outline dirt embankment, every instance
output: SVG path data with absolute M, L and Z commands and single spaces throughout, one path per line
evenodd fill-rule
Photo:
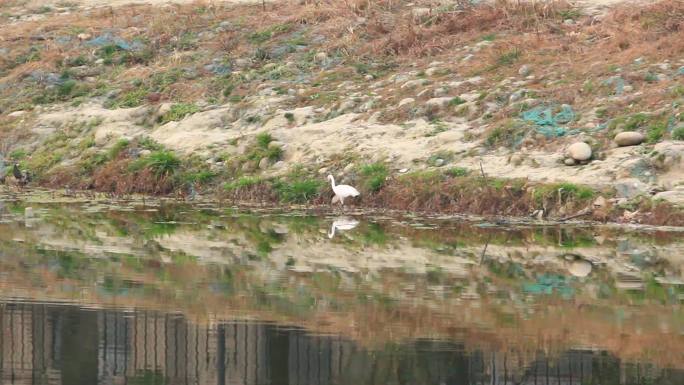
M 162 6 L 155 4 L 88 9 L 85 3 L 36 4 L 14 1 L 2 4 L 0 75 L 0 151 L 8 164 L 16 163 L 36 184 L 124 193 L 224 194 L 270 200 L 322 202 L 331 199 L 324 178 L 329 173 L 363 190 L 364 204 L 407 209 L 533 215 L 564 217 L 586 209 L 602 211 L 601 218 L 677 224 L 677 212 L 663 208 L 684 205 L 684 120 L 682 104 L 684 5 L 669 0 L 610 8 L 595 16 L 600 2 L 577 6 L 562 2 L 500 2 L 475 6 L 380 1 L 331 4 L 274 2 L 264 11 L 258 5 L 211 2 Z M 420 190 L 418 182 L 431 183 L 432 189 Z

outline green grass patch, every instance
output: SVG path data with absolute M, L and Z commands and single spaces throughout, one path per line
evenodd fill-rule
M 128 147 L 130 143 L 129 140 L 125 139 L 119 139 L 114 145 L 107 153 L 107 158 L 110 160 L 117 158 L 121 152 L 122 151 Z
M 571 183 L 562 183 L 558 184 L 554 184 L 538 186 L 534 191 L 533 196 L 535 202 L 541 204 L 544 199 L 551 197 L 557 197 L 560 195 L 564 199 L 568 199 L 589 200 L 593 198 L 596 193 L 592 188 Z
M 389 173 L 386 166 L 382 163 L 377 162 L 375 163 L 363 165 L 360 169 L 360 174 L 362 178 L 362 184 L 366 190 L 373 192 L 380 190 L 384 185 L 387 177 Z
M 120 95 L 120 97 L 109 106 L 112 108 L 128 108 L 137 107 L 141 105 L 145 102 L 148 92 L 146 88 L 137 88 L 139 89 L 132 90 Z
M 271 134 L 269 133 L 260 133 L 256 135 L 256 142 L 258 146 L 265 149 L 274 140 Z
M 453 97 L 449 102 L 449 106 L 458 106 L 467 102 L 463 99 L 459 97 Z
M 684 140 L 684 126 L 680 126 L 680 127 L 674 129 L 672 133 L 672 138 L 675 140 Z
M 244 176 L 232 182 L 224 184 L 224 188 L 228 191 L 233 191 L 257 185 L 263 182 L 262 178 L 256 177 L 248 176 Z
M 183 175 L 183 181 L 189 184 L 193 184 L 196 183 L 201 184 L 205 184 L 211 182 L 217 175 L 217 173 L 211 171 L 205 170 L 200 170 L 202 171 L 190 172 Z
M 181 167 L 181 160 L 172 151 L 160 150 L 150 154 L 147 156 L 139 159 L 132 163 L 130 167 L 131 171 L 139 171 L 145 168 L 149 168 L 158 176 L 166 176 L 174 173 Z
M 659 142 L 667 131 L 667 122 L 659 122 L 653 124 L 649 126 L 646 136 L 647 143 L 655 143 Z
M 511 148 L 521 141 L 525 134 L 525 128 L 520 122 L 512 119 L 503 122 L 490 131 L 486 134 L 485 143 L 488 147 L 493 147 L 497 145 L 503 145 Z
M 256 134 L 255 143 L 250 150 L 246 153 L 245 158 L 251 160 L 259 162 L 263 157 L 268 158 L 271 162 L 275 162 L 281 159 L 283 154 L 283 149 L 279 146 L 270 144 L 275 140 L 270 133 L 263 132 L 265 133 Z
M 26 150 L 20 148 L 20 149 L 13 150 L 9 155 L 12 160 L 15 161 L 20 161 L 26 158 L 27 155 Z
M 195 105 L 190 103 L 180 103 L 178 104 L 173 104 L 168 112 L 159 118 L 159 123 L 162 124 L 172 121 L 179 121 L 189 115 L 199 112 L 200 108 Z
M 295 177 L 294 179 L 288 180 L 278 180 L 274 182 L 273 186 L 280 200 L 284 202 L 297 203 L 304 203 L 319 195 L 324 185 L 323 181 L 317 179 L 301 177 Z
M 509 66 L 513 64 L 518 61 L 521 56 L 521 51 L 516 48 L 505 52 L 501 54 L 497 57 L 496 64 L 498 66 Z
M 268 41 L 275 36 L 289 31 L 293 29 L 293 25 L 289 23 L 283 24 L 278 24 L 259 31 L 254 32 L 248 35 L 248 40 L 255 44 L 260 44 L 264 43 Z
M 449 176 L 454 177 L 464 177 L 469 175 L 469 170 L 462 167 L 453 167 L 448 169 L 445 173 Z

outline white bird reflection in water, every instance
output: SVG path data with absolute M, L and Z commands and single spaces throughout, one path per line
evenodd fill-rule
M 343 217 L 339 217 L 334 220 L 331 226 L 331 228 L 328 234 L 328 238 L 332 239 L 335 235 L 336 230 L 339 231 L 343 231 L 350 230 L 358 226 L 359 223 L 360 222 L 352 218 Z

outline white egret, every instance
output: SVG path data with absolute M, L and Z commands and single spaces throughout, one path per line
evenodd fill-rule
M 328 236 L 331 240 L 334 236 L 336 230 L 344 231 L 345 230 L 350 230 L 356 227 L 360 222 L 354 219 L 341 217 L 334 220 L 331 226 L 331 228 L 328 234 Z
M 344 205 L 344 199 L 348 197 L 355 197 L 361 194 L 354 187 L 347 185 L 336 185 L 333 175 L 328 175 L 328 179 L 331 181 L 331 185 L 336 198 L 339 200 L 341 205 Z M 333 203 L 335 200 L 333 198 Z

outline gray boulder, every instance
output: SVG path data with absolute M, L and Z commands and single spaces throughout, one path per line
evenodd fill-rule
M 639 132 L 631 131 L 622 132 L 617 134 L 614 139 L 615 143 L 619 146 L 632 146 L 641 144 L 645 140 L 645 136 Z
M 576 142 L 568 147 L 567 152 L 568 156 L 577 161 L 583 161 L 588 160 L 592 157 L 592 152 L 591 148 L 587 143 L 583 142 Z

